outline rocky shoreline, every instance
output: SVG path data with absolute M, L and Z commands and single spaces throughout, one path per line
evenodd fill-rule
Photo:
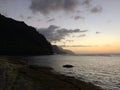
M 0 58 L 0 90 L 104 90 L 97 86 L 92 85 L 94 84 L 84 82 L 76 79 L 75 78 L 62 75 L 58 74 L 55 74 L 50 71 L 52 70 L 51 68 L 41 67 L 33 65 L 28 65 L 22 62 L 15 60 L 14 60 L 7 58 L 4 57 Z

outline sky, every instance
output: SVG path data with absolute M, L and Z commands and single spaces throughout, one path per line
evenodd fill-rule
M 119 19 L 120 13 L 120 0 L 0 0 L 0 13 L 6 16 L 14 19 L 20 21 L 24 21 L 27 25 L 35 27 L 38 31 L 39 32 L 43 34 L 52 44 L 57 45 L 65 49 L 68 49 L 73 51 L 76 53 L 120 53 L 120 17 Z

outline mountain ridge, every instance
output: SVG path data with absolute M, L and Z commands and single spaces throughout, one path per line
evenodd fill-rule
M 36 31 L 36 29 L 31 26 L 26 25 L 24 22 L 22 22 L 8 18 L 0 14 L 0 55 L 48 55 L 53 54 L 52 46 L 51 46 L 50 42 L 48 42 L 44 36 Z
M 56 45 L 52 45 L 54 54 L 75 54 L 75 53 L 69 50 L 64 49 Z

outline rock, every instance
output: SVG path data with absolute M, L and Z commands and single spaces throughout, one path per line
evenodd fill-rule
M 64 68 L 73 68 L 75 66 L 71 65 L 63 65 Z

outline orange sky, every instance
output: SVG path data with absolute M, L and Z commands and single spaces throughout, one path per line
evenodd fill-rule
M 115 47 L 113 47 L 107 46 L 109 47 L 105 46 L 106 47 L 102 46 L 104 47 L 71 47 L 65 48 L 63 49 L 68 49 L 74 51 L 76 53 L 120 53 L 120 47 L 119 46 Z

